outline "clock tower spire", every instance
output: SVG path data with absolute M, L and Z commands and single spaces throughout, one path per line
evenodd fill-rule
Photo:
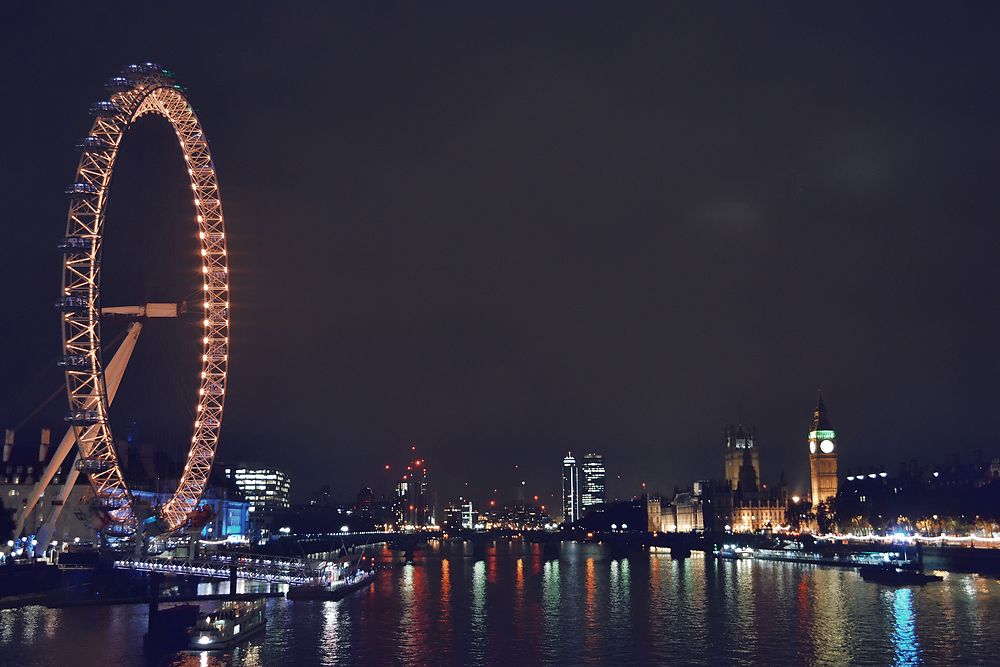
M 838 487 L 837 470 L 837 436 L 829 420 L 821 391 L 814 412 L 808 438 L 811 485 L 811 497 L 814 507 L 825 500 L 836 496 Z

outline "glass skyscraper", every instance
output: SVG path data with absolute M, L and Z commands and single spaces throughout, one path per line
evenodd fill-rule
M 594 453 L 589 453 L 584 455 L 580 466 L 582 475 L 581 486 L 581 515 L 594 505 L 604 504 L 606 500 L 606 470 L 603 455 Z
M 563 486 L 563 521 L 569 523 L 574 522 L 581 518 L 581 497 L 579 467 L 570 451 L 563 460 L 562 476 Z

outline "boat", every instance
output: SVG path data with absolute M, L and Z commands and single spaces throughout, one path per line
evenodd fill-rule
M 888 585 L 904 586 L 909 585 L 924 585 L 928 583 L 942 581 L 944 577 L 934 574 L 926 574 L 922 570 L 910 567 L 900 567 L 895 563 L 890 562 L 874 565 L 866 565 L 859 568 L 859 575 L 866 581 Z
M 292 600 L 338 600 L 374 580 L 377 568 L 368 556 L 363 552 L 353 561 L 349 558 L 323 564 L 311 580 L 301 585 L 291 586 L 286 594 L 286 598 Z
M 727 545 L 716 551 L 715 554 L 716 558 L 725 559 L 737 560 L 744 559 L 750 559 L 754 557 L 754 549 L 747 547 L 741 547 L 733 545 Z
M 338 600 L 370 583 L 375 578 L 376 570 L 360 570 L 355 573 L 335 582 L 329 583 L 323 580 L 317 580 L 301 585 L 290 587 L 286 595 L 288 600 L 320 600 L 333 601 Z
M 266 625 L 265 602 L 262 597 L 247 601 L 225 601 L 218 610 L 201 616 L 192 631 L 189 648 L 200 651 L 226 649 L 265 629 Z

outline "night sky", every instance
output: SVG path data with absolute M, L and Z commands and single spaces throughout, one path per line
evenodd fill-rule
M 400 465 L 415 442 L 443 499 L 469 486 L 475 497 L 504 496 L 522 478 L 531 493 L 556 493 L 564 451 L 603 451 L 618 497 L 722 475 L 721 430 L 737 419 L 758 425 L 763 477 L 773 483 L 784 469 L 793 490 L 806 491 L 806 430 L 820 386 L 840 438 L 841 466 L 897 465 L 904 457 L 941 462 L 951 454 L 1000 456 L 1000 352 L 997 348 L 1000 226 L 1000 17 L 997 4 L 849 3 L 679 3 L 434 3 L 88 3 L 47 10 L 23 1 L 0 8 L 3 144 L 0 172 L 5 189 L 1 408 L 6 427 L 18 424 L 58 383 L 59 324 L 54 308 L 67 203 L 61 189 L 74 178 L 76 141 L 89 127 L 88 105 L 105 97 L 101 83 L 129 62 L 152 60 L 171 68 L 188 87 L 210 139 L 220 177 L 233 271 L 232 368 L 220 458 L 265 461 L 288 469 L 299 500 L 324 483 L 345 500 L 364 482 L 380 493 L 390 486 L 384 464 Z M 105 303 L 180 299 L 197 290 L 193 210 L 179 151 L 167 124 L 147 118 L 128 137 L 117 169 L 107 223 Z M 142 434 L 169 451 L 183 451 L 194 401 L 198 326 L 184 321 L 149 324 L 113 415 L 119 436 L 129 416 L 139 419 Z M 19 444 L 35 443 L 37 423 L 57 424 L 66 403 L 60 397 L 19 433 Z

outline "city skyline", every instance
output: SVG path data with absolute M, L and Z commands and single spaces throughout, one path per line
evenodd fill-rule
M 1000 616 L 1000 369 L 996 350 L 1000 183 L 1000 4 L 739 2 L 622 4 L 601 0 L 535 3 L 181 3 L 163 4 L 29 4 L 0 8 L 6 201 L 4 362 L 0 385 L 0 662 L 15 664 L 356 665 L 989 664 L 1000 648 L 990 623 Z

